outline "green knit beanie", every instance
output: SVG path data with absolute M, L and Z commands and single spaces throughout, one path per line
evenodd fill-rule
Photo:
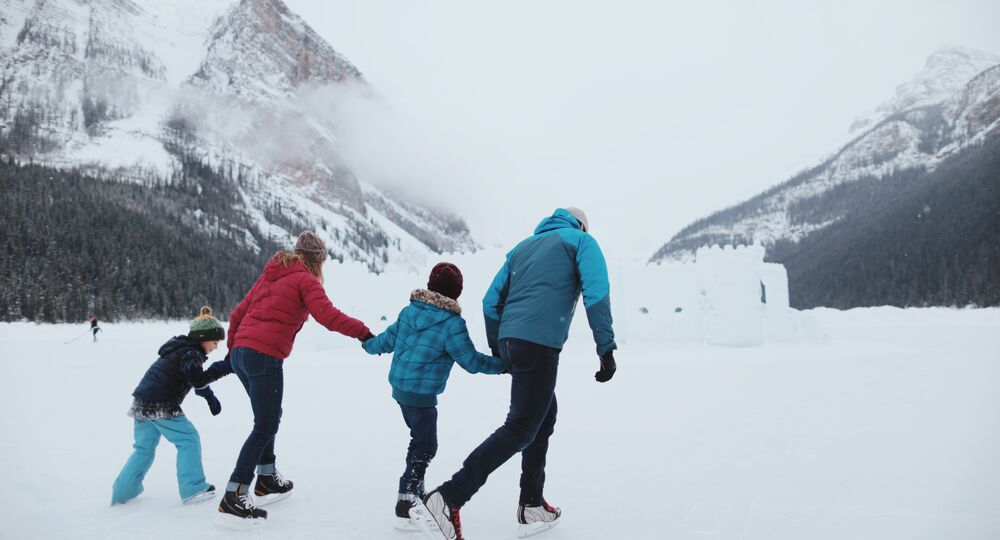
M 221 341 L 225 339 L 225 331 L 220 321 L 212 317 L 212 311 L 210 307 L 206 306 L 201 308 L 201 315 L 191 322 L 188 337 L 193 340 L 198 341 Z

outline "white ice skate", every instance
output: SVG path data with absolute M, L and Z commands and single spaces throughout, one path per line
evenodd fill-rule
M 424 501 L 417 501 L 409 511 L 410 517 L 423 533 L 428 540 L 462 540 L 460 519 L 458 510 L 449 508 L 440 493 L 435 490 L 428 494 Z
M 519 525 L 518 538 L 524 538 L 535 535 L 550 529 L 556 526 L 561 515 L 561 510 L 544 502 L 541 506 L 529 506 L 519 505 L 517 515 Z
M 191 505 L 207 501 L 213 499 L 216 494 L 214 486 L 210 485 L 207 489 L 188 497 L 182 501 L 182 504 L 187 505 Z

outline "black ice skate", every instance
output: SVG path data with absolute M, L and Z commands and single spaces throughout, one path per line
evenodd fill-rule
M 226 492 L 218 508 L 219 513 L 216 519 L 216 524 L 222 527 L 238 529 L 253 529 L 263 525 L 267 517 L 267 511 L 256 508 L 245 486 L 241 486 L 240 490 Z
M 420 530 L 410 517 L 409 514 L 410 509 L 416 504 L 416 497 L 410 498 L 399 499 L 395 506 L 395 515 L 394 528 L 401 531 L 418 531 Z
M 293 488 L 293 482 L 283 478 L 279 472 L 275 470 L 273 474 L 258 474 L 254 489 L 254 493 L 256 500 L 258 506 L 265 506 L 286 498 L 290 495 Z

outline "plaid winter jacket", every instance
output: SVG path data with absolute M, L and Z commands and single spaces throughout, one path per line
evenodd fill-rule
M 418 289 L 411 294 L 411 303 L 400 312 L 398 320 L 382 333 L 364 343 L 364 349 L 371 354 L 394 352 L 389 374 L 389 381 L 393 389 L 393 397 L 401 404 L 412 406 L 433 406 L 437 404 L 436 396 L 444 391 L 453 363 L 457 363 L 468 372 L 497 374 L 503 371 L 503 362 L 498 358 L 477 352 L 468 332 L 465 320 L 461 316 L 461 309 L 458 302 L 433 291 Z

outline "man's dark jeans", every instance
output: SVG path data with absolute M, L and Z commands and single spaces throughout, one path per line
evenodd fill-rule
M 522 452 L 522 466 L 520 504 L 532 506 L 540 505 L 543 499 L 546 457 L 549 438 L 553 434 L 557 413 L 557 401 L 554 393 L 558 370 L 559 350 L 512 338 L 500 340 L 500 354 L 510 369 L 512 377 L 510 409 L 505 423 L 468 456 L 457 473 L 440 487 L 440 492 L 451 507 L 460 508 L 486 483 L 488 476 L 518 452 Z
M 272 473 L 276 458 L 274 452 L 274 441 L 279 425 L 282 412 L 281 406 L 283 394 L 283 369 L 281 360 L 246 347 L 237 347 L 229 354 L 233 370 L 245 388 L 250 398 L 254 419 L 254 425 L 240 452 L 236 466 L 230 478 L 230 485 L 235 484 L 247 485 L 253 480 L 255 467 L 262 465 Z
M 406 457 L 406 468 L 399 480 L 399 494 L 410 494 L 424 496 L 424 478 L 427 467 L 436 454 L 438 448 L 437 431 L 438 412 L 436 407 L 416 407 L 400 404 L 401 411 L 405 422 L 410 431 L 411 439 Z

